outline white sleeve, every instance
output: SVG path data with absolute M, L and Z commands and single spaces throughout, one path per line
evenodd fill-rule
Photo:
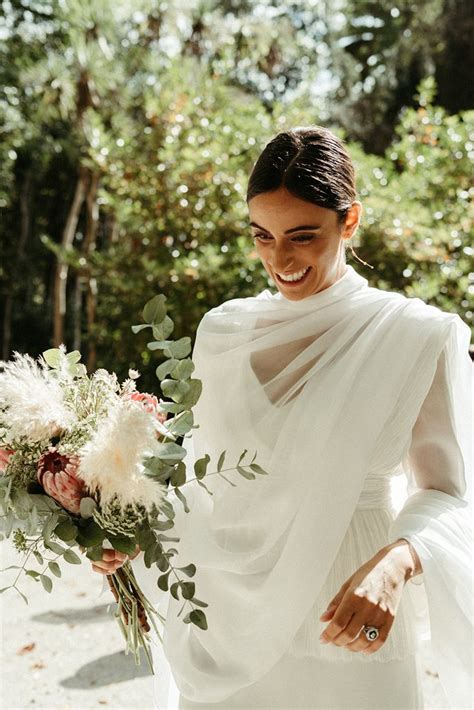
M 472 603 L 473 565 L 472 504 L 473 367 L 469 354 L 470 329 L 458 316 L 439 358 L 436 372 L 431 386 L 412 431 L 412 438 L 407 453 L 402 462 L 407 478 L 408 497 L 391 526 L 388 540 L 404 538 L 410 541 L 420 558 L 424 573 L 412 579 L 413 583 L 424 584 L 430 620 L 432 650 L 439 677 L 452 708 L 469 708 L 472 700 L 473 636 L 473 607 Z

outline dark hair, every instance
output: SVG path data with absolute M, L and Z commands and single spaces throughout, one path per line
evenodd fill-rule
M 337 211 L 339 224 L 343 223 L 350 206 L 357 196 L 354 166 L 342 140 L 325 127 L 317 126 L 299 127 L 277 134 L 265 147 L 256 162 L 249 178 L 247 193 L 247 202 L 256 195 L 283 187 L 298 198 L 332 210 Z

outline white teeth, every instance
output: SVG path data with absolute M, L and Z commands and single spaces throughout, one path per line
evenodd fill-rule
M 295 273 L 288 276 L 283 276 L 282 274 L 278 274 L 279 277 L 284 281 L 296 281 L 302 278 L 309 268 L 309 266 L 301 271 Z

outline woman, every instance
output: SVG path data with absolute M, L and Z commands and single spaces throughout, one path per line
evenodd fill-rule
M 458 316 L 397 293 L 369 287 L 367 280 L 346 262 L 345 249 L 359 224 L 362 206 L 356 198 L 354 167 L 342 141 L 325 128 L 316 126 L 279 133 L 264 149 L 250 175 L 247 199 L 257 253 L 278 290 L 274 295 L 267 289 L 255 297 L 231 299 L 210 310 L 199 323 L 193 354 L 197 377 L 203 380 L 203 393 L 194 411 L 198 427 L 186 444 L 189 472 L 195 459 L 209 453 L 214 464 L 225 448 L 227 469 L 234 466 L 245 447 L 269 474 L 248 482 L 232 469 L 222 476 L 207 479 L 212 495 L 193 484 L 186 493 L 192 512 L 184 515 L 177 500 L 175 530 L 181 539 L 176 566 L 196 563 L 196 595 L 207 602 L 207 631 L 182 622 L 182 602 L 157 593 L 156 577 L 137 556 L 133 568 L 167 614 L 163 645 L 154 645 L 156 706 L 160 708 L 334 708 L 423 709 L 417 640 L 421 632 L 430 631 L 438 668 L 450 708 L 470 707 L 471 631 L 469 500 L 471 481 L 469 438 L 471 430 L 469 328 Z M 409 497 L 397 515 L 390 485 L 402 473 L 407 477 Z M 111 552 L 93 568 L 104 573 L 122 563 L 121 554 Z M 416 615 L 428 607 L 430 622 Z

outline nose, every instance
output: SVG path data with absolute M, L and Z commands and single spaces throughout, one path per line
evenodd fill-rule
M 272 269 L 277 272 L 282 273 L 288 272 L 292 270 L 293 263 L 293 259 L 289 256 L 287 247 L 283 245 L 282 246 L 276 245 L 272 245 L 272 252 L 271 256 L 267 260 Z

